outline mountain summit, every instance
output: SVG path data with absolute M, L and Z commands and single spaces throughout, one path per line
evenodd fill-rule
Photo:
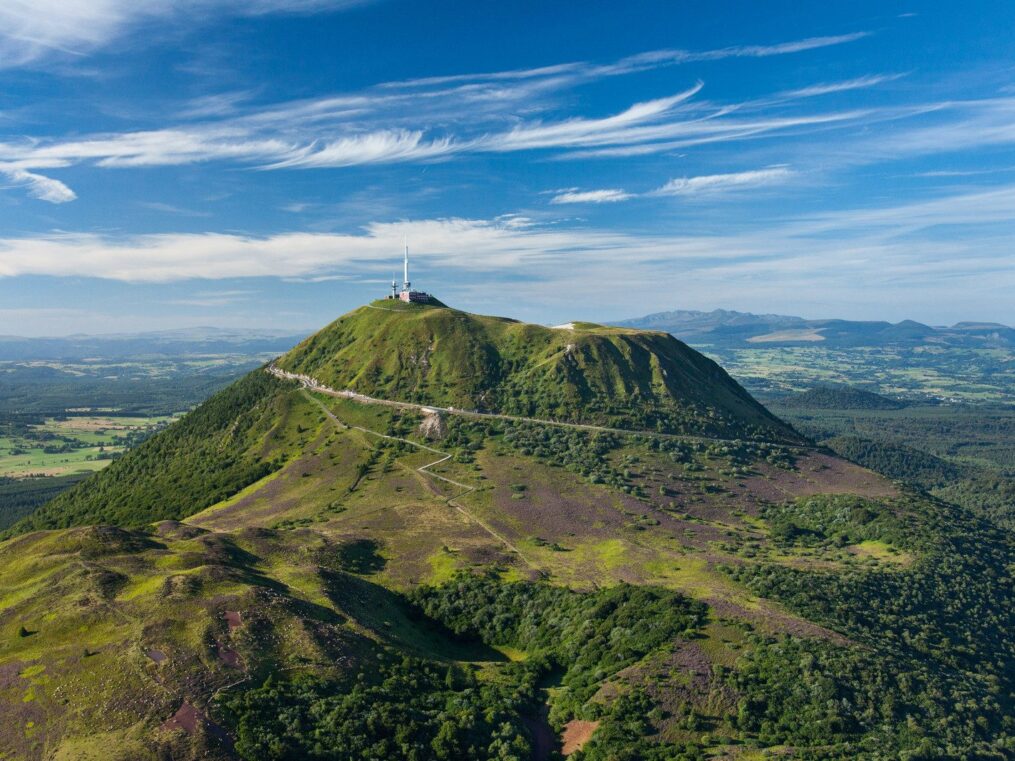
M 717 364 L 666 333 L 577 322 L 553 328 L 503 318 L 471 314 L 438 304 L 408 304 L 384 299 L 352 311 L 298 345 L 275 363 L 284 371 L 309 376 L 322 385 L 382 399 L 574 423 L 714 437 L 800 441 L 799 436 L 759 404 Z

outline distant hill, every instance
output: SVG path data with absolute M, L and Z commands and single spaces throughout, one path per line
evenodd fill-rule
M 927 489 L 943 486 L 964 477 L 963 468 L 928 453 L 897 443 L 870 440 L 855 436 L 837 436 L 822 442 L 841 456 L 896 480 L 905 481 Z
M 807 391 L 782 397 L 778 401 L 778 405 L 785 408 L 804 409 L 874 410 L 901 409 L 906 403 L 871 392 L 849 386 L 837 385 L 826 385 L 816 387 Z
M 80 360 L 94 357 L 111 358 L 136 358 L 201 354 L 249 354 L 282 353 L 297 343 L 301 337 L 286 331 L 252 330 L 207 328 L 193 328 L 167 331 L 100 335 L 75 335 L 63 337 L 24 337 L 0 335 L 0 361 L 47 360 Z
M 910 320 L 894 323 L 883 321 L 855 321 L 836 319 L 821 319 L 813 320 L 792 316 L 768 314 L 762 315 L 717 309 L 710 312 L 683 310 L 656 313 L 615 323 L 615 325 L 666 331 L 691 344 L 712 346 L 718 348 L 817 345 L 833 348 L 873 346 L 934 344 L 970 348 L 1015 347 L 1015 329 L 998 323 L 961 322 L 949 327 L 934 327 Z

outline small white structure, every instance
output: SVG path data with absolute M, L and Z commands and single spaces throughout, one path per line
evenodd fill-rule
M 391 298 L 400 300 L 404 302 L 421 303 L 429 303 L 432 297 L 426 292 L 412 290 L 409 275 L 408 244 L 406 240 L 404 248 L 404 265 L 403 286 L 400 292 L 397 289 L 397 284 L 393 279 Z

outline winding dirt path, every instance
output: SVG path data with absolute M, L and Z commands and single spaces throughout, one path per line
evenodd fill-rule
M 264 370 L 277 378 L 298 382 L 306 389 L 338 398 L 344 398 L 366 404 L 374 404 L 425 412 L 436 412 L 475 419 L 500 420 L 623 435 L 633 435 L 701 443 L 751 443 L 778 446 L 797 452 L 817 452 L 817 447 L 760 439 L 734 439 L 665 433 L 655 431 L 626 429 L 495 413 L 481 412 L 450 407 L 443 407 L 375 398 L 350 390 L 336 390 L 321 383 L 310 376 L 289 372 L 270 364 Z
M 348 424 L 342 421 L 320 400 L 314 397 L 309 391 L 319 392 L 319 389 L 304 387 L 303 392 L 306 397 L 318 405 L 335 426 L 344 430 L 356 430 L 380 438 L 400 442 L 431 453 L 439 455 L 439 458 L 415 469 L 418 472 L 433 479 L 443 481 L 463 490 L 446 500 L 447 504 L 457 510 L 468 520 L 477 524 L 490 535 L 516 555 L 531 568 L 536 568 L 514 544 L 463 506 L 458 500 L 470 493 L 474 492 L 476 488 L 430 471 L 430 469 L 450 460 L 453 456 L 452 454 L 403 438 L 380 433 L 367 428 Z

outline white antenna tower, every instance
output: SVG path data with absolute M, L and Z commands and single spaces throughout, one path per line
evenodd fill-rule
M 407 235 L 404 240 L 404 291 L 410 291 L 411 284 L 409 280 L 408 248 L 407 241 Z

